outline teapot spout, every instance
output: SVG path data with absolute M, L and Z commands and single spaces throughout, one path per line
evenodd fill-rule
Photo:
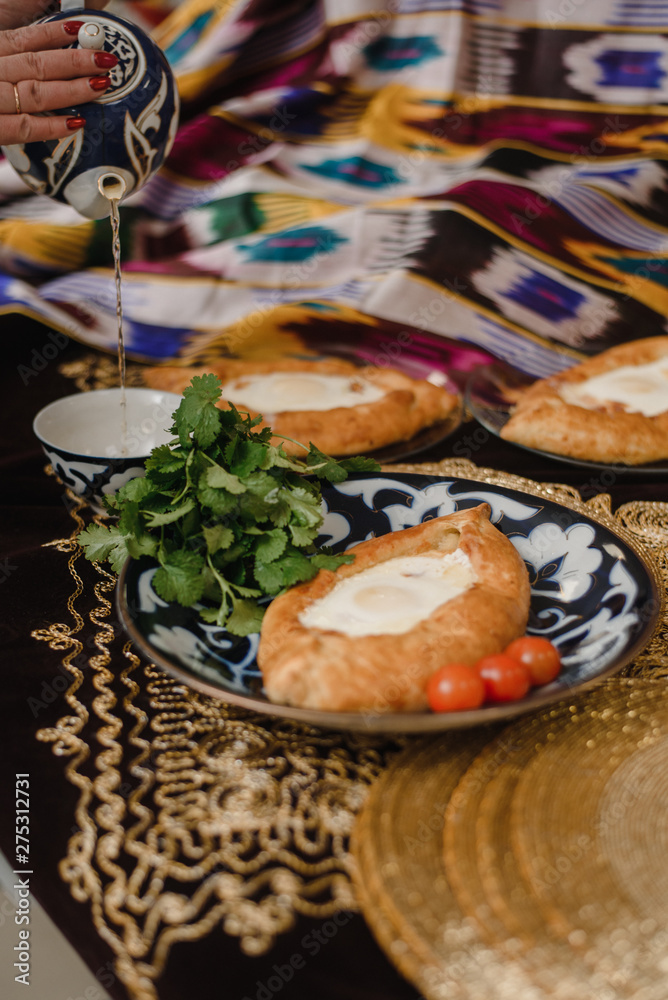
M 99 192 L 106 198 L 111 201 L 120 201 L 125 195 L 127 188 L 127 184 L 124 178 L 120 174 L 110 171 L 101 175 L 98 179 L 97 184 Z
M 90 169 L 76 176 L 66 187 L 67 202 L 82 215 L 90 219 L 101 219 L 110 216 L 112 201 L 121 201 L 134 191 L 134 176 L 128 171 L 115 165 L 113 169 L 107 166 Z

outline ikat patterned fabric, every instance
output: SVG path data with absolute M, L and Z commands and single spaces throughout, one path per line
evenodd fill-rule
M 199 360 L 227 351 L 261 350 L 258 344 L 299 342 L 302 331 L 315 328 L 334 340 L 427 333 L 501 359 L 530 374 L 545 375 L 621 341 L 665 333 L 668 310 L 668 0 L 186 0 L 182 3 L 147 0 L 110 7 L 150 26 L 176 72 L 184 109 L 174 149 L 160 172 L 121 207 L 126 350 L 139 361 Z M 67 206 L 31 195 L 6 161 L 0 165 L 0 311 L 22 311 L 105 351 L 116 348 L 116 316 L 109 221 L 86 221 Z

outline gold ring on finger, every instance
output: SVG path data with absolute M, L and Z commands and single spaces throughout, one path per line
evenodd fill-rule
M 18 88 L 15 82 L 13 85 L 16 109 L 16 114 L 21 116 L 22 111 L 19 92 L 18 93 Z

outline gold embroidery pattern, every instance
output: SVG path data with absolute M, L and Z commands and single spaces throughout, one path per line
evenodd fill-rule
M 217 925 L 236 938 L 249 955 L 264 952 L 278 934 L 291 928 L 297 914 L 321 918 L 357 908 L 351 886 L 347 845 L 353 822 L 368 788 L 404 741 L 370 736 L 330 733 L 240 711 L 192 691 L 149 664 L 142 664 L 127 642 L 121 644 L 110 621 L 115 576 L 96 563 L 95 606 L 88 616 L 94 628 L 87 672 L 71 662 L 81 656 L 86 622 L 76 607 L 85 587 L 75 565 L 82 556 L 75 539 L 83 523 L 81 502 L 72 497 L 75 526 L 71 537 L 50 543 L 66 555 L 75 590 L 67 604 L 73 624 L 58 623 L 32 634 L 60 653 L 72 680 L 66 697 L 71 713 L 37 735 L 59 755 L 69 757 L 65 777 L 80 789 L 75 831 L 59 870 L 77 900 L 89 903 L 97 931 L 116 953 L 116 971 L 133 1000 L 155 1000 L 157 980 L 175 941 L 202 938 Z M 90 714 L 83 703 L 83 686 L 91 697 Z M 117 675 L 113 666 L 125 662 Z
M 60 654 L 72 681 L 65 697 L 70 712 L 37 737 L 66 759 L 65 777 L 79 789 L 75 828 L 60 870 L 75 899 L 89 904 L 96 930 L 116 954 L 116 971 L 132 1000 L 156 1000 L 156 984 L 174 942 L 201 938 L 217 926 L 236 938 L 245 952 L 259 955 L 302 914 L 322 918 L 359 907 L 351 878 L 354 865 L 348 846 L 353 825 L 371 785 L 410 739 L 328 732 L 246 712 L 197 693 L 139 658 L 111 622 L 114 576 L 97 564 L 81 566 L 76 537 L 84 523 L 81 502 L 72 496 L 73 535 L 50 544 L 66 556 L 75 589 L 67 605 L 72 621 L 32 633 Z M 668 531 L 667 504 L 628 504 L 613 516 L 605 496 L 583 504 L 574 488 L 554 484 L 543 485 L 457 460 L 447 460 L 435 465 L 392 466 L 392 470 L 455 475 L 518 489 L 558 501 L 611 525 L 650 561 L 660 552 L 665 580 Z M 626 670 L 630 673 L 668 672 L 665 617 L 647 652 Z M 94 577 L 95 606 L 87 623 L 78 608 L 86 576 Z M 74 663 L 91 643 L 94 650 L 84 669 Z
M 89 391 L 94 389 L 117 388 L 119 383 L 118 361 L 116 357 L 94 353 L 85 353 L 75 361 L 64 363 L 59 366 L 59 372 L 65 377 L 71 379 L 79 391 Z M 126 364 L 126 384 L 130 386 L 143 386 L 142 366 L 131 362 Z

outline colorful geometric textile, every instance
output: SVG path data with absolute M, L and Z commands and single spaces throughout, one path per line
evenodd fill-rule
M 668 309 L 668 121 L 668 2 L 653 0 L 378 0 L 186 0 L 178 4 L 147 0 L 113 7 L 121 14 L 133 7 L 154 30 L 177 74 L 183 101 L 182 122 L 174 148 L 163 170 L 121 207 L 126 352 L 136 360 L 201 360 L 226 351 L 260 351 L 277 342 L 296 351 L 305 344 L 394 344 L 401 332 L 428 353 L 439 337 L 471 347 L 473 356 L 492 354 L 531 374 L 545 375 L 620 341 L 666 332 Z M 9 164 L 0 164 L 0 311 L 25 311 L 91 345 L 115 350 L 116 321 L 109 221 L 89 222 L 68 208 L 24 191 Z

